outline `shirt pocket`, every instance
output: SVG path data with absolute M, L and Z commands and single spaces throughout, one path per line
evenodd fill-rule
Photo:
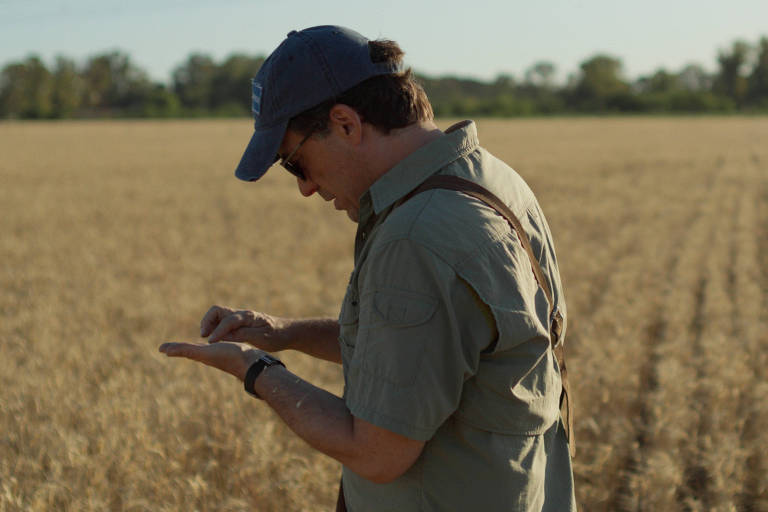
M 429 321 L 434 316 L 438 302 L 436 298 L 425 294 L 398 290 L 381 290 L 372 293 L 370 297 L 366 297 L 365 304 L 371 310 L 362 314 L 369 320 L 364 338 L 357 350 L 363 350 L 362 359 L 362 370 L 395 385 L 410 385 L 414 383 L 422 363 L 426 347 L 435 334 Z

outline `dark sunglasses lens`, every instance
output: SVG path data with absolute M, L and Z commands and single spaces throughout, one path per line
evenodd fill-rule
M 296 177 L 302 180 L 305 180 L 305 176 L 302 169 L 297 165 L 291 162 L 282 162 L 282 166 L 289 172 Z

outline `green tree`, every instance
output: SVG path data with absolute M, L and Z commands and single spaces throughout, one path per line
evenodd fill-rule
M 741 105 L 746 97 L 748 84 L 745 74 L 750 48 L 746 42 L 740 41 L 735 41 L 730 50 L 720 51 L 718 55 L 719 71 L 715 79 L 713 86 L 713 92 L 720 95 L 725 96 L 733 100 L 736 105 Z
M 571 96 L 577 107 L 588 110 L 624 110 L 631 106 L 631 101 L 628 84 L 624 80 L 622 76 L 622 64 L 620 59 L 605 55 L 597 55 L 585 61 L 580 66 L 581 72 Z
M 768 107 L 768 38 L 764 37 L 758 43 L 756 59 L 751 73 L 748 79 L 748 91 L 747 96 L 750 103 L 761 106 Z
M 652 75 L 648 77 L 642 77 L 638 79 L 635 85 L 638 90 L 643 93 L 664 94 L 672 92 L 681 89 L 681 84 L 679 76 L 664 69 L 659 69 Z
M 63 118 L 71 117 L 77 113 L 81 106 L 83 100 L 85 83 L 78 72 L 74 60 L 62 56 L 57 56 L 53 76 L 52 111 L 52 117 Z
M 565 107 L 562 92 L 558 90 L 555 81 L 556 66 L 548 61 L 538 61 L 526 70 L 524 83 L 519 86 L 516 91 L 518 100 L 516 105 L 518 114 L 522 115 L 537 114 L 550 114 L 563 111 Z
M 175 69 L 172 74 L 173 90 L 184 107 L 195 110 L 208 111 L 211 107 L 212 89 L 216 74 L 216 66 L 214 62 L 209 56 L 201 54 L 193 54 L 188 57 L 187 61 Z
M 517 90 L 518 86 L 515 79 L 512 75 L 503 73 L 498 75 L 497 75 L 492 85 L 492 89 L 487 92 L 493 95 L 506 95 L 513 94 Z
M 251 107 L 251 91 L 250 82 L 264 61 L 264 57 L 253 57 L 241 54 L 233 54 L 217 67 L 214 78 L 212 82 L 210 104 L 213 109 L 221 114 L 230 115 L 238 115 L 249 114 Z
M 32 55 L 22 62 L 11 63 L 5 67 L 0 75 L 0 113 L 3 117 L 26 118 L 44 118 L 50 116 L 52 109 L 52 83 L 51 74 L 39 57 Z
M 456 116 L 471 115 L 479 106 L 484 98 L 488 98 L 502 91 L 508 91 L 514 88 L 514 82 L 510 76 L 500 75 L 496 82 L 491 84 L 477 80 L 448 76 L 437 78 L 433 78 L 417 74 L 417 78 L 425 90 L 437 116 Z
M 681 86 L 686 90 L 694 92 L 707 91 L 711 90 L 713 81 L 712 77 L 700 64 L 687 64 L 678 74 Z
M 163 84 L 153 84 L 146 92 L 146 94 L 142 101 L 140 109 L 135 113 L 143 117 L 175 117 L 181 115 L 181 106 L 178 97 Z
M 109 97 L 112 84 L 112 75 L 108 56 L 99 56 L 90 58 L 84 69 L 82 75 L 85 85 L 84 92 L 83 103 L 87 108 L 95 110 L 109 107 Z
M 642 106 L 642 110 L 659 111 L 665 111 L 670 109 L 669 103 L 673 94 L 677 91 L 683 90 L 678 75 L 669 72 L 664 69 L 659 69 L 653 75 L 641 77 L 635 81 L 632 87 L 637 99 Z
M 26 69 L 23 63 L 15 62 L 5 66 L 0 74 L 0 116 L 7 118 L 15 118 L 20 117 L 27 107 L 24 87 L 25 73 Z
M 28 58 L 26 63 L 27 69 L 27 76 L 26 85 L 30 108 L 28 117 L 37 118 L 44 118 L 50 116 L 52 109 L 52 97 L 53 85 L 51 73 L 37 56 Z
M 525 79 L 526 83 L 531 84 L 541 89 L 550 90 L 554 88 L 554 78 L 556 71 L 556 67 L 552 62 L 546 61 L 538 61 L 525 71 Z
M 134 113 L 140 110 L 143 99 L 151 92 L 152 85 L 144 71 L 133 65 L 129 56 L 119 51 L 115 51 L 90 58 L 82 74 L 85 84 L 86 96 L 85 103 L 95 114 L 100 115 L 115 113 Z

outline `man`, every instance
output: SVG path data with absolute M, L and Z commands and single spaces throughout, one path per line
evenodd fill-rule
M 479 146 L 474 123 L 464 121 L 443 133 L 434 125 L 431 105 L 409 70 L 402 70 L 403 51 L 392 41 L 369 41 L 352 30 L 325 25 L 291 33 L 263 64 L 252 84 L 255 131 L 235 174 L 243 180 L 258 180 L 276 160 L 295 176 L 302 195 L 318 194 L 359 224 L 355 247 L 355 266 L 338 319 L 288 320 L 261 313 L 212 306 L 201 322 L 201 336 L 208 336 L 208 345 L 169 343 L 159 347 L 166 355 L 187 357 L 224 370 L 243 380 L 247 391 L 264 400 L 307 443 L 344 464 L 340 505 L 353 511 L 470 510 L 575 510 L 575 503 L 568 443 L 560 416 L 561 377 L 550 339 L 551 319 L 565 317 L 565 307 L 551 235 L 537 201 L 523 180 L 511 169 Z M 301 380 L 267 353 L 290 349 L 342 364 L 345 382 L 343 399 Z M 414 190 L 434 176 L 457 176 L 478 183 L 498 196 L 519 218 L 533 251 L 529 257 L 518 234 L 495 208 L 454 190 Z M 538 279 L 531 268 L 540 266 L 544 276 Z

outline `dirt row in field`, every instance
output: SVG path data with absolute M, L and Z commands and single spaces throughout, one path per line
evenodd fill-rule
M 592 269 L 606 269 L 591 280 L 589 297 L 570 340 L 577 355 L 578 402 L 580 414 L 578 472 L 582 502 L 591 503 L 589 510 L 653 511 L 658 510 L 767 510 L 768 498 L 764 436 L 768 426 L 765 322 L 766 300 L 765 247 L 766 173 L 754 160 L 716 158 L 711 164 L 658 181 L 658 175 L 634 188 L 634 194 L 647 194 L 646 203 L 625 205 L 638 222 L 618 224 L 632 236 L 617 235 L 602 245 L 604 254 L 595 254 Z M 667 195 L 677 195 L 674 204 Z

